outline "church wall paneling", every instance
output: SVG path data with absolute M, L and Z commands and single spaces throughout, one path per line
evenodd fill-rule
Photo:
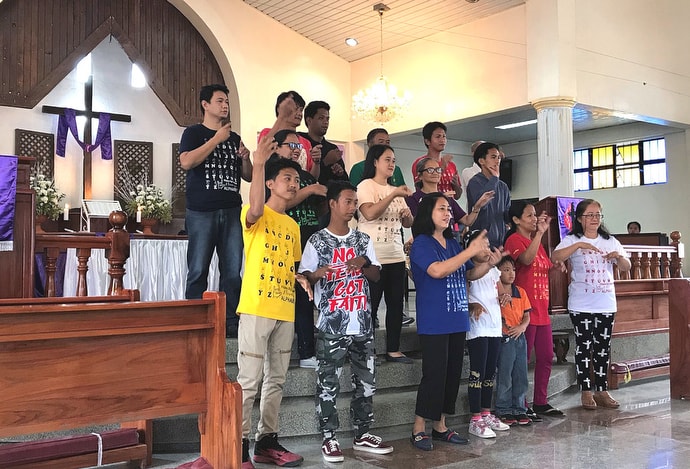
M 5 59 L 0 74 L 0 105 L 28 108 L 33 108 L 76 66 L 78 62 L 106 37 L 111 36 L 119 42 L 131 60 L 143 69 L 151 87 L 168 109 L 178 124 L 184 126 L 199 122 L 198 89 L 204 84 L 225 82 L 218 63 L 203 38 L 190 22 L 174 6 L 164 0 L 25 0 L 6 0 L 0 3 L 0 49 Z

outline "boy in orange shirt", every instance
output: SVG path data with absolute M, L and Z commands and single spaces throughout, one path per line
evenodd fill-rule
M 515 261 L 509 256 L 504 256 L 496 266 L 501 274 L 500 279 L 501 289 L 498 295 L 509 295 L 511 300 L 501 307 L 501 313 L 503 325 L 503 337 L 498 362 L 496 408 L 496 414 L 506 425 L 531 425 L 531 420 L 526 414 L 525 397 L 528 387 L 528 377 L 526 351 L 526 341 L 524 333 L 529 323 L 531 305 L 525 291 L 513 283 L 515 279 Z

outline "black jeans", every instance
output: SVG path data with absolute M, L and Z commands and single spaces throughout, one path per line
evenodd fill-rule
M 399 352 L 402 321 L 404 290 L 404 283 L 406 279 L 405 261 L 396 263 L 382 265 L 380 280 L 377 282 L 370 282 L 370 288 L 372 300 L 372 318 L 377 318 L 378 307 L 384 294 L 385 294 L 386 310 L 386 352 Z
M 491 409 L 494 386 L 494 381 L 500 348 L 501 337 L 477 337 L 467 341 L 468 352 L 470 360 L 470 371 L 468 387 L 468 396 L 470 412 L 475 414 L 479 413 L 482 409 Z
M 436 421 L 440 420 L 442 413 L 449 414 L 455 414 L 455 405 L 458 393 L 462 370 L 466 332 L 434 335 L 419 334 L 419 338 L 422 350 L 422 378 L 418 389 L 415 412 L 417 416 Z

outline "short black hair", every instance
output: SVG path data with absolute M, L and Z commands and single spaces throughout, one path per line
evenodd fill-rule
M 347 190 L 351 190 L 356 192 L 356 188 L 349 181 L 337 180 L 330 180 L 327 185 L 327 196 L 326 194 L 327 201 L 334 200 L 338 199 L 342 191 Z
M 298 174 L 300 174 L 301 166 L 295 161 L 290 159 L 282 158 L 277 158 L 275 159 L 271 159 L 266 163 L 265 172 L 265 180 L 275 180 L 281 170 L 291 168 L 296 170 Z
M 203 114 L 205 112 L 203 106 L 200 104 L 205 101 L 210 103 L 214 93 L 217 91 L 221 91 L 227 96 L 229 93 L 229 89 L 223 84 L 210 84 L 202 87 L 199 94 L 200 107 Z
M 274 138 L 278 146 L 282 145 L 285 141 L 288 135 L 298 135 L 296 131 L 288 129 L 283 129 L 278 131 L 274 134 Z
M 279 94 L 276 101 L 275 108 L 275 113 L 278 117 L 278 109 L 280 104 L 287 98 L 292 97 L 294 101 L 298 107 L 304 108 L 305 104 L 305 101 L 300 94 L 293 90 L 289 90 L 291 91 L 286 91 Z
M 416 237 L 423 234 L 431 236 L 435 231 L 435 226 L 432 218 L 432 214 L 438 199 L 447 199 L 443 193 L 439 192 L 433 192 L 422 197 L 419 203 L 416 216 L 415 217 L 411 228 L 413 237 Z M 449 239 L 454 237 L 451 228 L 447 227 L 443 232 L 443 237 Z
M 366 137 L 367 145 L 371 146 L 372 143 L 375 136 L 380 133 L 384 133 L 387 135 L 389 135 L 387 130 L 383 128 L 375 128 L 371 130 L 370 130 Z
M 499 145 L 494 143 L 488 142 L 484 142 L 478 146 L 474 152 L 473 156 L 474 162 L 478 164 L 480 159 L 485 158 L 488 153 L 489 149 L 495 149 L 501 153 L 501 149 Z
M 326 111 L 330 111 L 330 105 L 324 101 L 311 101 L 304 109 L 304 118 L 312 118 L 315 116 L 319 109 L 325 109 Z
M 638 230 L 641 232 L 641 226 L 639 222 L 635 221 L 632 221 L 628 223 L 626 228 L 627 228 L 628 231 L 632 225 L 637 225 Z
M 425 146 L 428 148 L 426 141 L 431 139 L 433 133 L 436 129 L 440 128 L 447 132 L 447 126 L 441 122 L 433 121 L 428 123 L 424 126 L 422 130 L 422 134 L 424 141 Z
M 505 255 L 497 262 L 495 266 L 500 269 L 501 266 L 506 263 L 510 263 L 514 268 L 516 264 L 514 259 L 509 255 Z

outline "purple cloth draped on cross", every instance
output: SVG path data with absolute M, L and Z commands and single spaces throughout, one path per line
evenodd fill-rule
M 0 155 L 0 251 L 9 251 L 13 250 L 13 228 L 15 215 L 16 197 L 16 189 L 18 158 L 14 156 L 10 156 Z
M 76 114 L 74 109 L 66 108 L 63 113 L 59 117 L 57 133 L 57 145 L 56 154 L 61 157 L 65 156 L 67 133 L 68 129 L 82 149 L 87 152 L 91 152 L 100 146 L 102 159 L 107 160 L 112 160 L 112 148 L 110 124 L 110 114 L 101 112 L 99 115 L 99 124 L 97 134 L 93 144 L 88 144 L 81 141 L 78 136 L 78 132 L 76 122 Z

